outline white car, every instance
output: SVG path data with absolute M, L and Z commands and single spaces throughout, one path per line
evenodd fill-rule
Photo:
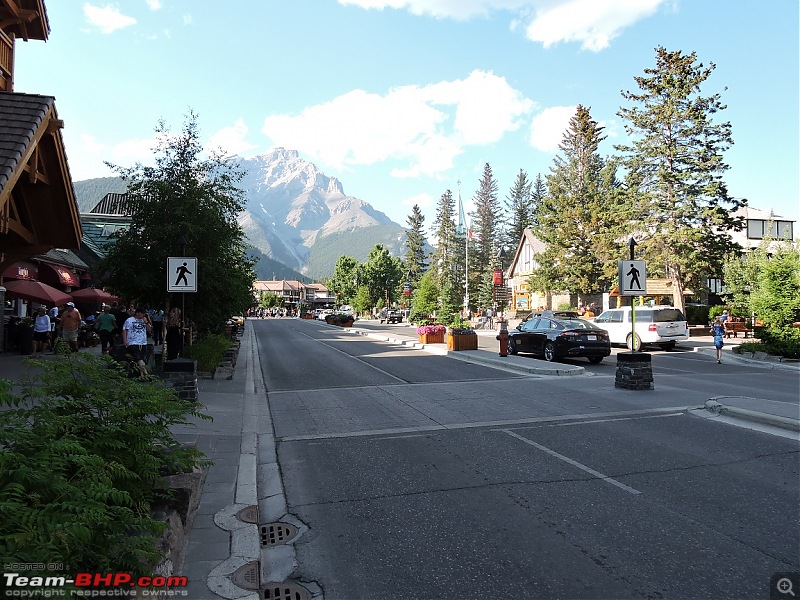
M 352 306 L 350 305 L 342 305 L 339 310 L 338 312 L 341 314 L 354 315 L 354 311 Z
M 689 340 L 689 331 L 688 322 L 680 310 L 668 305 L 657 305 L 653 306 L 637 306 L 635 310 L 635 341 L 632 336 L 631 307 L 623 307 L 606 310 L 594 319 L 595 324 L 609 333 L 610 343 L 615 344 L 625 344 L 630 349 L 638 351 L 645 345 L 657 345 L 666 350 L 672 350 L 678 342 Z

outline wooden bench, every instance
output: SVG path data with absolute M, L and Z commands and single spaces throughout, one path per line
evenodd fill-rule
M 754 330 L 747 328 L 745 323 L 740 321 L 725 321 L 723 324 L 725 332 L 725 337 L 730 338 L 731 336 L 738 337 L 738 333 L 741 332 L 743 333 L 745 338 L 747 338 L 748 334 L 752 334 Z

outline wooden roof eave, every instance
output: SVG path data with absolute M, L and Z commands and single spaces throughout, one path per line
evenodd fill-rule
M 49 35 L 50 28 L 43 0 L 0 0 L 0 29 L 7 33 L 21 38 L 26 41 L 33 39 L 46 41 Z
M 72 183 L 60 130 L 64 122 L 58 119 L 54 104 L 40 124 L 6 184 L 0 192 L 0 211 L 4 211 L 11 200 L 11 194 L 23 177 L 27 177 L 30 183 L 54 186 L 61 185 L 66 198 L 68 223 L 59 222 L 59 232 L 65 234 L 53 243 L 40 239 L 32 240 L 31 246 L 39 248 L 50 245 L 47 249 L 57 247 L 79 248 L 82 235 L 82 231 Z M 49 176 L 40 170 L 40 163 L 47 158 L 44 153 L 52 153 L 58 165 L 57 172 Z M 52 175 L 58 175 L 58 180 L 52 182 Z

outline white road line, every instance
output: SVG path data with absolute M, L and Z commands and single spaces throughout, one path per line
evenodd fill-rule
M 621 418 L 600 419 L 580 421 L 576 422 L 555 424 L 549 426 L 568 426 L 581 425 L 591 423 L 613 422 L 635 420 L 681 416 L 686 413 L 671 413 L 673 414 L 660 415 L 644 416 Z
M 641 494 L 641 492 L 622 483 L 587 466 L 537 443 L 532 441 L 509 430 L 500 430 L 505 433 L 530 445 L 545 452 L 550 455 L 561 460 L 598 478 L 608 483 L 618 487 L 632 494 L 637 495 Z

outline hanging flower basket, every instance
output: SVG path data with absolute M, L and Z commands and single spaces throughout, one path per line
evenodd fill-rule
M 447 328 L 443 325 L 425 325 L 417 328 L 417 332 L 420 343 L 427 344 L 440 343 L 444 343 L 444 336 Z

